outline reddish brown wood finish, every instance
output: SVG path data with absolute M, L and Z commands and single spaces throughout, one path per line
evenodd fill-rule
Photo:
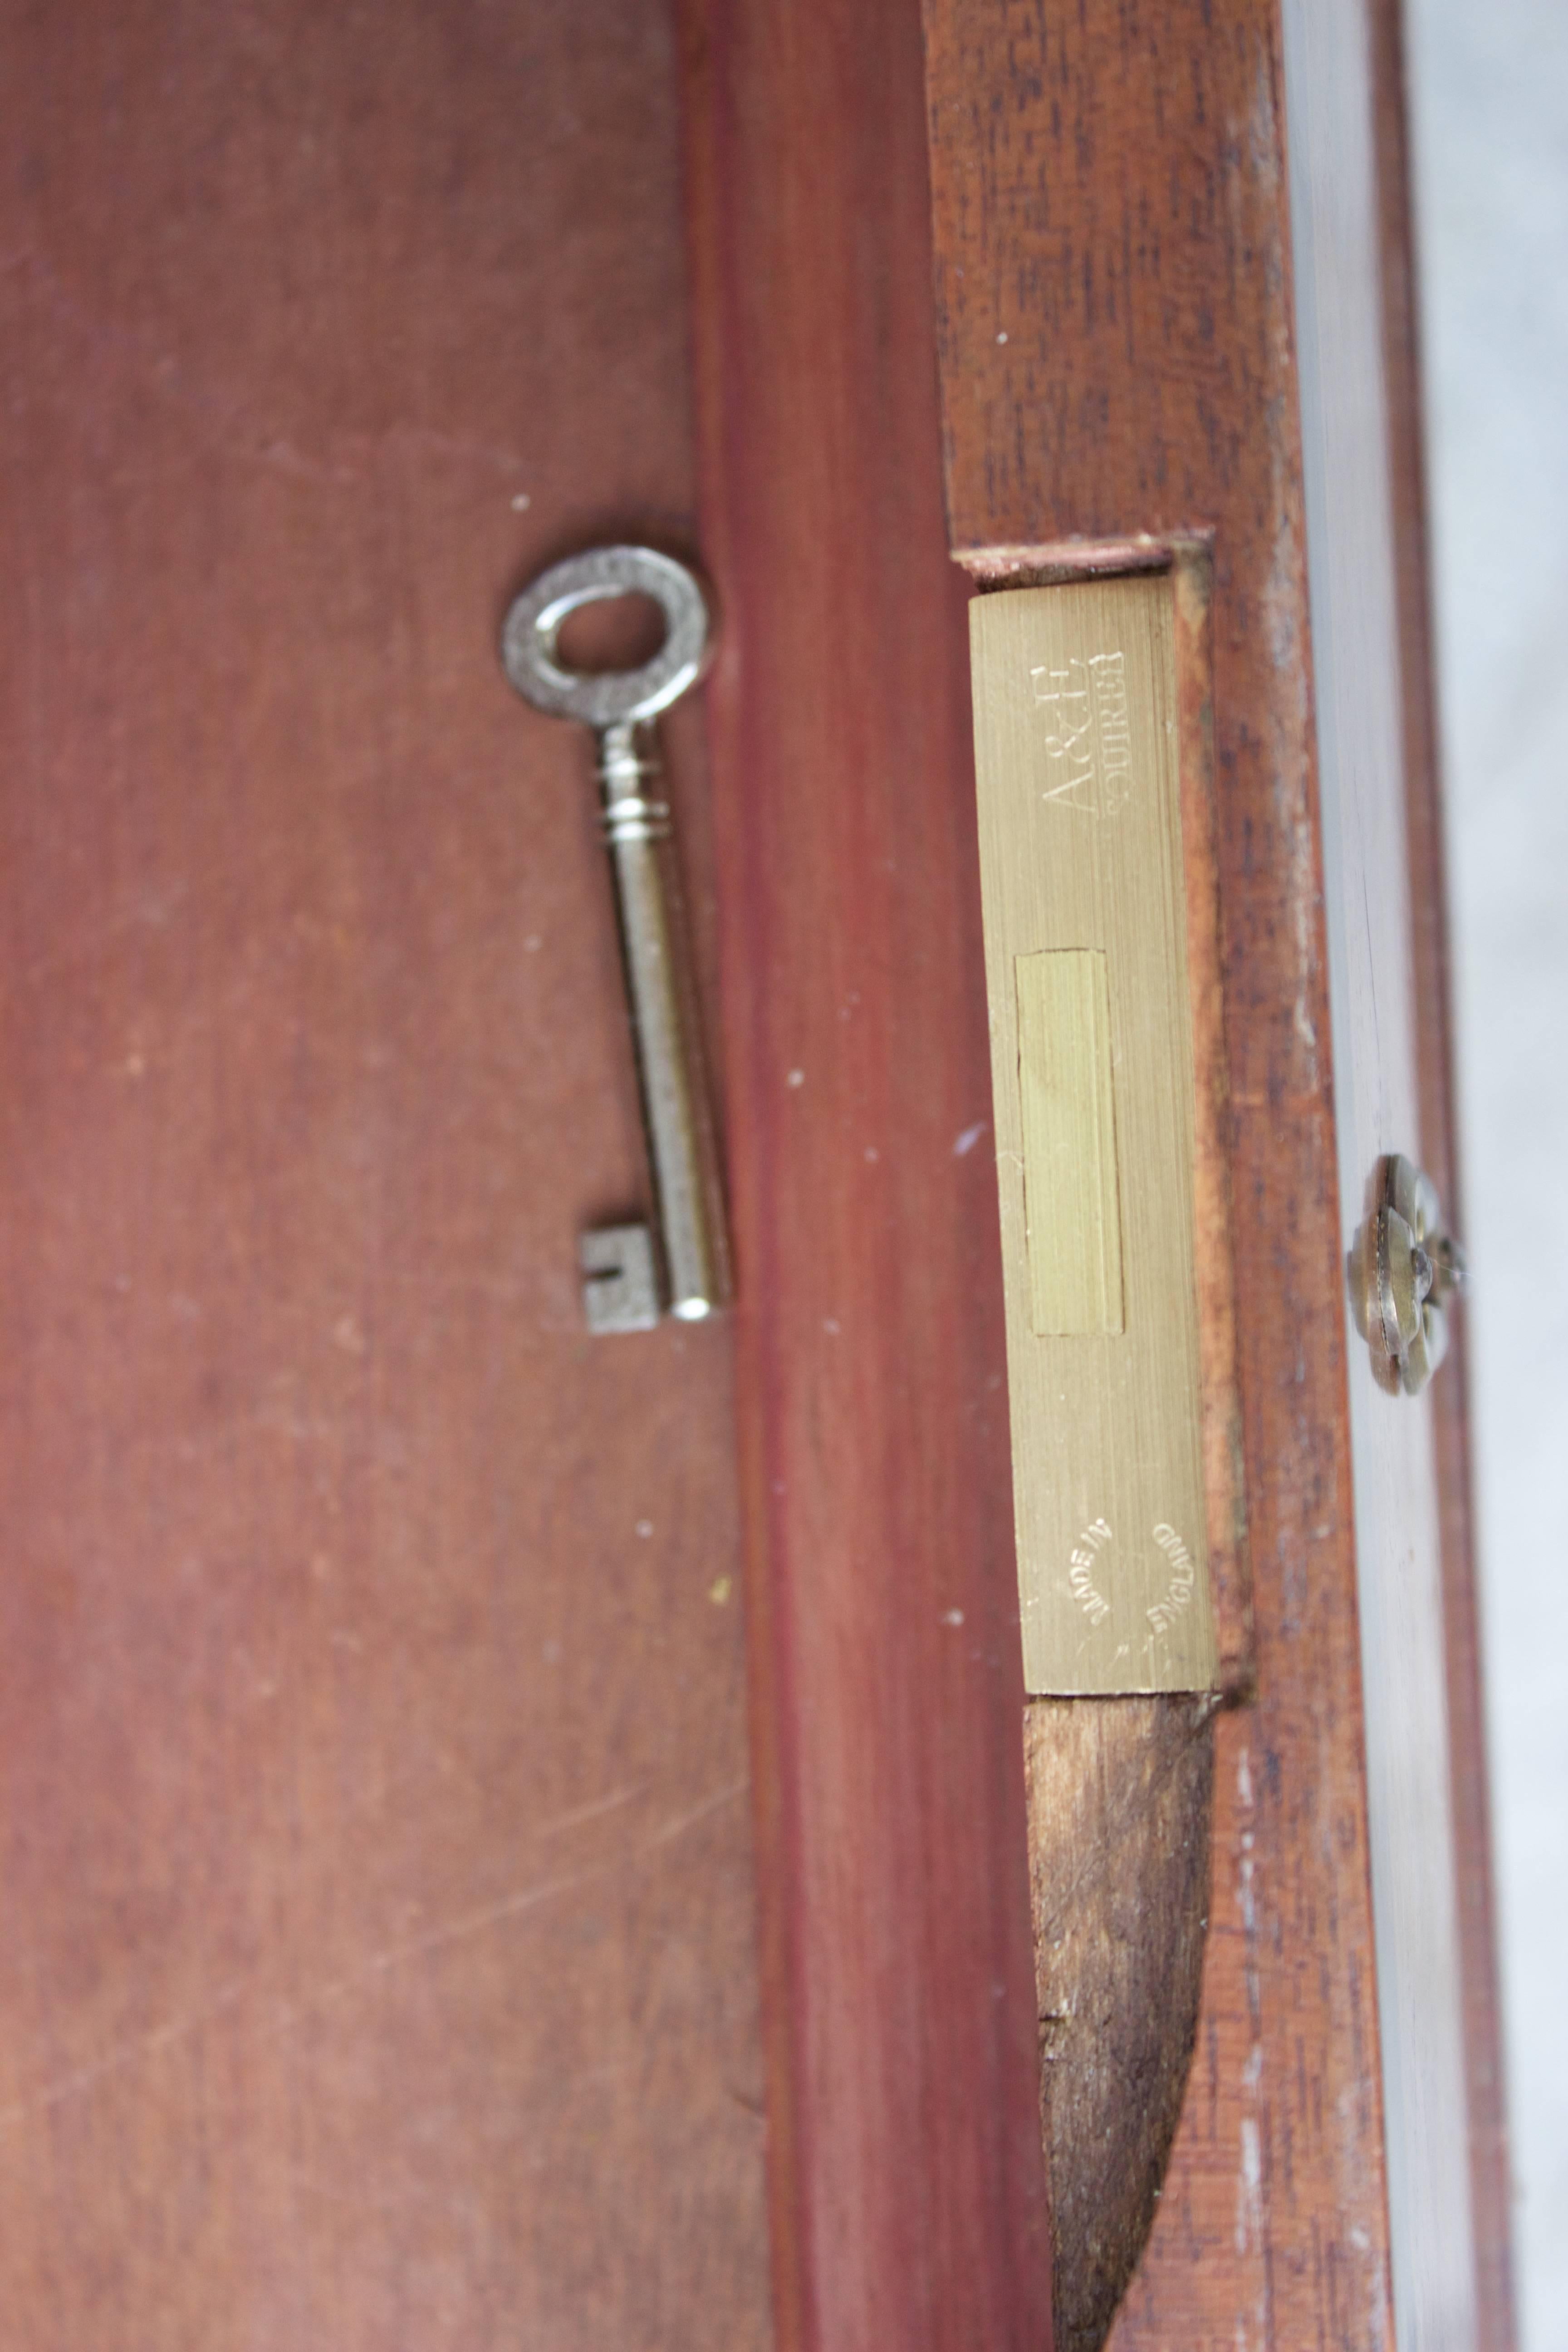
M 0 2338 L 16 2352 L 756 2352 L 771 2339 L 740 1612 L 730 1342 L 723 1328 L 590 1343 L 575 1294 L 575 1230 L 642 1191 L 636 1105 L 586 744 L 522 709 L 500 679 L 495 636 L 507 595 L 537 562 L 610 527 L 688 530 L 692 491 L 673 39 L 662 10 L 610 0 L 534 0 L 524 9 L 89 4 L 0 17 L 7 129 L 0 181 L 0 931 L 4 1570 L 0 1576 Z M 685 724 L 671 765 L 700 814 L 700 728 Z
M 1315 785 L 1279 48 L 1271 5 L 1076 12 L 928 0 L 939 321 L 953 547 L 995 571 L 1000 549 L 1026 562 L 1126 562 L 1141 542 L 1207 541 L 1213 559 L 1212 635 L 1241 1369 L 1258 1677 L 1258 1706 L 1221 1721 L 1216 1748 L 1215 1887 L 1197 2060 L 1157 2225 L 1115 2336 L 1121 2346 L 1232 2347 L 1237 2340 L 1383 2347 L 1391 2332 L 1339 1261 L 1340 1248 Z
M 1458 1151 L 1440 756 L 1435 681 L 1418 321 L 1401 0 L 1379 0 L 1373 12 L 1385 322 L 1384 373 L 1389 407 L 1412 920 L 1414 938 L 1421 1162 L 1435 1181 L 1456 1233 L 1466 1232 Z M 1513 2352 L 1515 2320 L 1510 2219 L 1510 2188 L 1468 1416 L 1465 1317 L 1451 1316 L 1449 1360 L 1432 1394 L 1440 1503 L 1457 1871 L 1464 1990 L 1472 2190 L 1478 2268 L 1479 2352 Z
M 941 502 L 919 16 L 907 0 L 692 0 L 688 9 L 705 542 L 726 608 L 726 644 L 710 691 L 740 1308 L 738 1348 L 769 2038 L 781 2342 L 834 2352 L 1035 2352 L 1049 2341 L 1048 2270 L 1038 2126 L 1003 1338 L 961 582 L 947 562 Z

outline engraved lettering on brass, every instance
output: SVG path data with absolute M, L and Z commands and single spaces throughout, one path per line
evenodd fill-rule
M 1124 653 L 1119 650 L 1069 657 L 1063 669 L 1037 664 L 1029 672 L 1036 705 L 1047 714 L 1050 728 L 1045 739 L 1047 759 L 1064 771 L 1043 792 L 1045 800 L 1098 817 L 1115 815 L 1125 805 L 1131 792 L 1132 756 Z
M 1171 1580 L 1163 1599 L 1149 1607 L 1146 1613 L 1151 1625 L 1159 1633 L 1169 1633 L 1180 1614 L 1191 1605 L 1195 1583 L 1195 1568 L 1186 1545 L 1171 1527 L 1162 1522 L 1152 1529 L 1153 1539 L 1171 1565 Z
M 1069 1557 L 1068 1584 L 1074 1597 L 1092 1624 L 1100 1624 L 1110 1613 L 1111 1605 L 1092 1581 L 1098 1551 L 1113 1539 L 1113 1531 L 1104 1518 L 1096 1518 L 1081 1534 Z
M 1178 751 L 1174 609 L 1170 578 L 1147 575 L 983 593 L 971 602 L 977 791 L 1025 1684 L 1037 1693 L 1206 1691 L 1218 1671 L 1208 1573 L 1194 1197 L 1196 1096 Z

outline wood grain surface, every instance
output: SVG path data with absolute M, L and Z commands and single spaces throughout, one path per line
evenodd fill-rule
M 1209 1897 L 1214 1697 L 1033 1698 L 1026 1710 L 1025 1738 L 1041 2066 L 1041 2118 L 1052 2199 L 1058 2352 L 1094 2352 L 1104 2339 L 1156 2216 L 1196 2034 Z
M 1279 36 L 1271 5 L 1174 5 L 1153 18 L 1100 10 L 1043 23 L 1032 9 L 928 0 L 938 293 L 952 536 L 990 578 L 1011 566 L 1117 567 L 1161 544 L 1210 550 L 1212 674 L 1240 1370 L 1256 1614 L 1258 1706 L 1216 1726 L 1213 1909 L 1193 2082 L 1148 2254 L 1117 2326 L 1119 2345 L 1232 2346 L 1236 2340 L 1386 2345 L 1390 2313 L 1339 1255 L 1325 951 L 1322 927 Z
M 816 2352 L 1037 2352 L 1051 2337 L 1019 1717 L 1022 1708 L 963 586 L 948 560 L 941 504 L 920 19 L 907 0 L 689 0 L 687 23 L 704 536 L 727 620 L 710 694 L 738 1303 L 737 1328 L 780 2342 Z
M 1363 0 L 1284 0 L 1283 16 L 1319 792 L 1321 814 L 1342 1238 L 1363 1223 L 1377 1162 L 1418 1132 L 1418 1055 L 1392 496 L 1369 14 Z M 1395 2330 L 1401 2344 L 1473 2343 L 1479 2317 L 1466 2116 L 1465 2027 L 1445 1658 L 1444 1602 L 1433 1409 L 1436 1393 L 1390 1399 L 1358 1339 L 1347 1362 L 1364 1699 L 1364 1735 Z
M 1371 13 L 1384 315 L 1384 368 L 1391 445 L 1390 487 L 1397 568 L 1395 584 L 1411 917 L 1420 1163 L 1436 1186 L 1453 1232 L 1467 1231 L 1458 1136 L 1452 1039 L 1450 966 L 1421 392 L 1420 346 L 1402 11 L 1398 0 L 1377 0 Z M 1513 2352 L 1516 2330 L 1510 2216 L 1511 2197 L 1505 2105 L 1468 1424 L 1465 1316 L 1450 1314 L 1448 1360 L 1432 1391 L 1433 1448 L 1439 1502 L 1458 1912 L 1465 2007 L 1464 2043 L 1477 2276 L 1478 2352 Z
M 1281 2342 L 1315 2326 L 1338 2342 L 1386 2340 L 1376 2048 L 1367 2042 L 1365 1852 L 1353 1677 L 1331 1688 L 1355 1622 L 1343 1490 L 1329 1474 L 1345 1438 L 1333 1360 L 1343 1316 L 1327 1281 L 1324 1318 L 1301 1313 L 1328 1255 L 1324 954 L 1310 863 L 1316 828 L 1292 330 L 1279 35 L 1269 9 L 1168 10 L 1156 28 L 1093 18 L 1040 38 L 1021 10 L 993 16 L 938 3 L 929 7 L 952 524 L 973 569 L 989 581 L 1150 560 L 1151 542 L 1211 550 L 1214 721 L 1223 793 L 1220 837 L 1239 1244 L 1238 1301 L 1258 1585 L 1258 1716 L 1221 1726 L 1215 1926 L 1231 1894 L 1243 1932 L 1241 1984 L 1223 1932 L 1210 1955 L 1198 2074 L 1146 2270 L 1118 2340 L 1208 2339 L 1232 2312 Z M 1375 110 L 1377 295 L 1350 366 L 1384 404 L 1386 444 L 1347 446 L 1369 510 L 1387 499 L 1405 783 L 1404 832 L 1388 872 L 1400 902 L 1410 874 L 1414 1062 L 1423 1156 L 1451 1191 L 1453 1124 L 1398 7 L 1376 0 L 1355 37 L 1333 40 L 1307 106 Z M 1434 1460 L 1442 1516 L 1448 1727 L 1480 2340 L 1511 2343 L 1506 2190 L 1462 1382 L 1440 1379 L 1432 1395 Z M 1216 2135 L 1238 2152 L 1234 2250 L 1224 2203 L 1205 2221 L 1202 2187 Z M 1301 2129 L 1302 2050 L 1317 2114 L 1338 2074 L 1337 2132 Z M 1244 1991 L 1249 2042 L 1240 2101 L 1225 2084 Z M 1316 2002 L 1299 2002 L 1304 1945 L 1321 1955 Z M 1345 175 L 1333 172 L 1331 236 L 1341 233 Z M 1211 2291 L 1188 2292 L 1200 2256 Z M 1330 438 L 1352 414 L 1338 398 Z
M 0 1694 L 0 2335 L 19 2351 L 486 2352 L 732 2352 L 771 2341 L 729 1334 L 721 1328 L 591 1344 L 577 1302 L 576 1230 L 644 1193 L 635 1095 L 585 743 L 523 710 L 500 677 L 495 635 L 508 596 L 542 561 L 617 529 L 689 540 L 692 491 L 673 37 L 662 10 L 594 0 L 487 13 L 399 0 L 372 15 L 267 0 L 242 10 L 89 4 L 0 21 L 8 129 L 1 176 L 0 884 L 3 1690 Z M 699 915 L 710 931 L 699 726 L 687 717 L 668 738 Z

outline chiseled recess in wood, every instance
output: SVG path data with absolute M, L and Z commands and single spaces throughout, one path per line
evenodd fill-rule
M 1194 1055 L 1194 1210 L 1208 1570 L 1218 1660 L 1215 1685 L 1228 1702 L 1245 1701 L 1252 1694 L 1256 1675 L 1237 1328 L 1237 1256 L 1232 1192 L 1230 1078 L 1226 1038 L 1219 880 L 1219 827 L 1213 701 L 1213 556 L 1205 540 L 1173 534 L 1167 538 L 1079 544 L 1069 563 L 1052 560 L 1053 551 L 1026 546 L 960 551 L 962 567 L 984 590 L 1055 584 L 1112 573 L 1165 570 L 1172 578 L 1187 989 Z
M 1052 2187 L 1055 2315 L 1058 2352 L 1097 2352 L 1148 2235 L 1188 2073 L 1197 2020 L 1209 1882 L 1209 1812 L 1214 1756 L 1214 1698 L 1162 1696 L 1091 1700 L 1034 1698 L 1026 1706 L 1024 1730 L 1031 1832 L 1031 1885 L 1040 2035 L 1042 2131 Z
M 1188 989 L 1195 1067 L 1194 1205 L 1204 1437 L 1204 1481 L 1221 1686 L 1231 1698 L 1246 1696 L 1253 1678 L 1251 1608 L 1246 1562 L 1219 931 L 1209 624 L 1211 572 L 1206 548 L 1183 545 L 1137 551 L 1172 573 Z M 1131 1806 L 1144 1799 L 1151 1753 L 1186 1759 L 1170 1790 L 1175 1806 L 1183 1790 L 1197 1811 L 1169 1845 L 1148 1840 L 1120 1877 L 1103 1873 L 1080 1884 L 1078 1933 L 1048 1963 L 1052 1990 L 1042 2006 L 1114 2013 L 1121 1979 L 1105 1978 L 1104 1958 L 1118 1948 L 1105 1910 L 1116 1905 L 1124 1932 L 1130 1911 L 1141 1921 L 1142 1980 L 1187 1982 L 1195 2001 L 1206 1890 L 1188 1858 L 1206 1838 L 1211 1732 L 1191 1743 L 1192 1703 L 1175 1697 L 1129 1707 L 1116 1702 L 1030 1706 L 1026 1735 L 1031 1758 L 1031 1843 L 1037 1887 L 1044 1857 L 1057 1851 L 1043 1801 L 1074 1788 L 1090 1742 L 1100 1810 L 1115 1810 L 1118 1787 Z M 1175 1997 L 1164 2008 L 1141 2013 L 1142 2031 L 1110 2039 L 1102 2060 L 1069 2098 L 1044 2115 L 1057 2230 L 1054 2260 L 1058 2321 L 1083 2344 L 1097 2340 L 1144 2242 L 1192 2046 L 1191 2014 Z M 1018 551 L 1015 569 L 990 561 L 973 567 L 988 586 L 1039 584 L 1047 574 L 1034 551 Z M 1130 2151 L 1117 2130 L 1121 2118 L 1143 2112 L 1154 2084 L 1147 2132 Z M 1107 2169 L 1107 2141 L 1121 2144 L 1125 2160 Z M 1046 1765 L 1057 1739 L 1063 1756 L 1054 1780 Z M 1057 578 L 1081 576 L 1058 566 Z
M 1173 586 L 1169 572 L 988 593 L 970 603 L 979 844 L 984 916 L 1026 1688 L 1036 1694 L 1211 1689 L 1217 1664 L 1208 1587 L 1194 1203 L 1194 1087 L 1187 981 Z M 1116 1328 L 1042 1329 L 1031 1308 L 1046 1229 L 1081 1260 L 1091 1237 L 1075 1232 L 1071 1194 L 1050 1199 L 1022 1118 L 1034 1089 L 1020 1086 L 1019 980 L 1040 950 L 1082 950 L 1109 979 L 1119 1200 L 1110 1205 L 1126 1308 Z
M 1121 1234 L 1112 1085 L 1110 997 L 1104 950 L 1063 949 L 1017 956 L 1015 963 L 1031 1332 L 1041 1337 L 1124 1332 Z
M 1211 707 L 1185 707 L 1184 727 L 1213 740 L 1239 1363 L 1256 1617 L 1257 1706 L 1218 1719 L 1212 1849 L 1215 1887 L 1195 2066 L 1148 2251 L 1115 2326 L 1122 2351 L 1233 2352 L 1238 2339 L 1386 2348 L 1392 2330 L 1367 1843 L 1328 1019 L 1278 21 L 1274 0 L 1237 0 L 1219 22 L 1201 0 L 1173 0 L 1157 11 L 1039 12 L 1016 0 L 926 0 L 939 326 L 952 545 L 990 578 L 1151 561 L 1158 547 L 1208 549 L 1210 580 L 1187 618 L 1212 647 Z
M 1177 544 L 1171 549 L 1186 973 L 1194 1065 L 1193 1198 L 1208 1571 L 1217 1654 L 1217 1687 L 1230 1704 L 1248 1699 L 1255 1689 L 1256 1662 L 1237 1318 L 1237 1246 L 1231 1179 L 1231 1120 L 1218 861 L 1219 815 L 1213 705 L 1212 563 L 1207 547 Z
M 1056 2220 L 1054 2259 L 1058 2327 L 1084 2347 L 1099 2340 L 1146 2237 L 1193 2044 L 1192 2017 L 1182 1992 L 1196 2000 L 1208 1887 L 1191 1858 L 1207 1843 L 1214 1727 L 1183 1697 L 1031 1704 L 1026 1714 L 1032 1874 L 1037 1894 L 1053 1874 L 1063 1797 L 1087 1789 L 1090 1759 L 1100 1816 L 1145 1802 L 1152 1759 L 1174 1759 L 1164 1798 L 1181 1825 L 1166 1845 L 1154 1839 L 1087 1878 L 1072 1870 L 1078 1912 L 1072 1939 L 1057 1951 L 1037 1942 L 1043 2009 L 1114 2015 L 1131 1981 L 1171 1983 L 1171 2000 L 1106 2038 L 1099 2063 L 1082 2070 L 1069 2097 L 1047 2098 L 1043 2116 Z M 1209 1559 L 1223 1691 L 1232 1700 L 1248 1696 L 1254 1680 L 1251 1605 L 1246 1553 L 1228 1151 L 1228 1113 L 1220 961 L 1210 634 L 1211 562 L 1203 545 L 1144 546 L 1130 552 L 1173 573 L 1188 984 L 1195 1067 L 1194 1204 Z M 1041 565 L 1037 550 L 966 565 L 990 587 L 1081 577 L 1075 567 Z M 1120 1964 L 1112 1913 L 1125 1935 L 1130 1916 L 1137 1918 L 1142 1969 Z M 1124 2119 L 1147 2114 L 1148 2130 L 1129 2143 Z M 1131 551 L 1110 551 L 1119 569 Z M 1222 1932 L 1221 1966 L 1232 1956 Z M 1107 2165 L 1111 2144 L 1123 2160 Z

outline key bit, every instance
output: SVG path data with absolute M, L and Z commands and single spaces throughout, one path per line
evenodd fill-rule
M 653 1235 L 647 1224 L 634 1223 L 590 1230 L 579 1237 L 579 1262 L 584 1276 L 583 1295 L 586 1319 L 591 1332 L 597 1336 L 655 1328 L 661 1318 L 660 1293 Z
M 611 863 L 658 1230 L 639 1225 L 608 1227 L 580 1238 L 585 1315 L 595 1334 L 651 1328 L 664 1311 L 684 1320 L 702 1320 L 729 1299 L 728 1250 L 714 1132 L 690 1010 L 696 1000 L 679 960 L 669 807 L 652 789 L 660 772 L 653 721 L 700 677 L 710 650 L 710 611 L 701 583 L 685 566 L 650 549 L 616 545 L 588 551 L 545 571 L 511 605 L 502 635 L 502 660 L 510 682 L 537 709 L 586 725 L 595 733 L 603 828 Z M 665 615 L 666 635 L 658 653 L 634 671 L 588 673 L 570 670 L 558 660 L 558 635 L 569 614 L 585 604 L 629 594 L 650 597 Z

